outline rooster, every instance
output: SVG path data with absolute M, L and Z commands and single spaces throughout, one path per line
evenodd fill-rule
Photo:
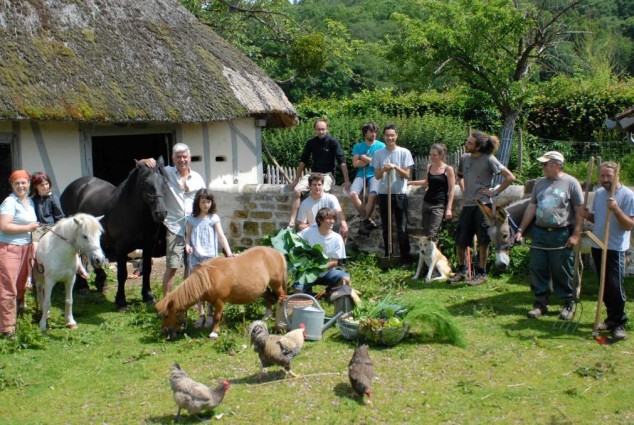
M 255 351 L 258 353 L 261 364 L 261 375 L 265 368 L 277 365 L 283 367 L 286 374 L 290 374 L 295 377 L 299 376 L 292 371 L 290 366 L 293 358 L 299 354 L 303 346 L 305 335 L 305 328 L 303 324 L 300 324 L 300 328 L 289 332 L 284 335 L 269 335 L 267 325 L 262 321 L 255 321 L 249 327 L 248 332 Z
M 351 385 L 356 395 L 363 397 L 364 393 L 368 397 L 367 402 L 371 404 L 371 386 L 374 376 L 373 363 L 369 356 L 368 345 L 362 345 L 356 349 L 349 363 L 349 377 Z
M 174 399 L 178 407 L 176 418 L 180 419 L 181 413 L 181 409 L 186 409 L 190 414 L 194 414 L 199 420 L 200 418 L 196 414 L 204 410 L 212 410 L 222 402 L 225 394 L 229 389 L 229 382 L 225 380 L 216 388 L 212 388 L 193 380 L 180 368 L 179 364 L 175 362 L 172 368 L 170 380 L 170 384 L 173 392 Z

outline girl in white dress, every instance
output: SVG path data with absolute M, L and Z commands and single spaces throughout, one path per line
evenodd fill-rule
M 218 215 L 215 213 L 217 208 L 213 194 L 207 189 L 202 188 L 196 193 L 193 205 L 193 214 L 187 218 L 186 226 L 185 247 L 191 268 L 193 273 L 205 261 L 218 256 L 218 251 L 219 245 L 224 251 L 226 256 L 232 257 L 233 255 L 224 232 Z M 204 302 L 199 302 L 197 306 L 199 317 L 194 326 L 200 328 L 202 327 L 209 328 L 213 327 L 213 315 L 212 306 L 208 305 L 207 315 L 205 316 Z

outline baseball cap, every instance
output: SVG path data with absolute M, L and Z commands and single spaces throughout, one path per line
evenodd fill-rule
M 550 151 L 548 152 L 547 152 L 537 159 L 540 162 L 547 162 L 550 160 L 555 160 L 561 162 L 563 165 L 564 161 L 564 157 L 560 152 L 556 151 Z

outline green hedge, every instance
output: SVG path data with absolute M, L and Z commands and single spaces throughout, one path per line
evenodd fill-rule
M 362 118 L 358 116 L 344 115 L 330 117 L 326 114 L 321 115 L 329 118 L 329 133 L 338 139 L 346 156 L 349 170 L 352 170 L 351 159 L 352 146 L 362 139 L 361 126 L 368 121 L 374 121 L 382 128 L 388 124 L 396 124 L 399 129 L 399 137 L 398 144 L 409 149 L 413 155 L 427 155 L 432 144 L 438 142 L 446 144 L 450 152 L 463 145 L 468 129 L 467 123 L 451 116 L 440 116 L 432 114 L 428 114 L 421 116 L 390 116 L 376 112 Z M 294 167 L 298 164 L 306 140 L 314 135 L 313 127 L 314 118 L 301 120 L 299 125 L 289 129 L 266 129 L 263 133 L 263 142 L 269 149 L 280 165 Z M 382 138 L 382 129 L 377 138 Z M 340 172 L 336 180 L 341 181 Z M 265 163 L 268 164 L 268 158 L 265 157 Z
M 569 79 L 558 78 L 540 86 L 540 93 L 528 101 L 525 108 L 525 115 L 526 127 L 530 133 L 539 137 L 562 140 L 580 140 L 584 141 L 621 140 L 624 135 L 616 131 L 607 130 L 604 124 L 605 119 L 611 118 L 634 105 L 634 83 L 632 79 L 607 86 Z

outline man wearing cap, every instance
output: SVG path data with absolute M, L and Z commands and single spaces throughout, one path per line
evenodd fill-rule
M 593 233 L 600 240 L 604 240 L 604 228 L 609 211 L 611 212 L 608 236 L 608 244 L 606 252 L 605 289 L 603 297 L 607 312 L 607 319 L 598 326 L 597 331 L 612 331 L 614 339 L 622 339 L 626 337 L 624 326 L 628 319 L 625 310 L 625 303 L 626 299 L 624 287 L 625 265 L 625 255 L 630 245 L 630 234 L 634 226 L 634 192 L 621 184 L 616 172 L 617 166 L 616 162 L 609 161 L 602 163 L 599 167 L 599 180 L 602 187 L 597 190 L 592 208 L 593 212 L 583 211 L 585 218 L 594 224 Z M 600 279 L 603 251 L 592 241 L 592 255 L 597 273 Z M 610 197 L 613 184 L 615 188 L 614 197 Z
M 541 164 L 544 176 L 535 183 L 529 204 L 524 214 L 514 239 L 518 240 L 526 228 L 534 222 L 531 233 L 532 237 L 529 265 L 529 273 L 531 281 L 531 289 L 535 296 L 533 308 L 526 314 L 530 318 L 538 318 L 546 313 L 551 291 L 550 286 L 551 281 L 555 293 L 564 304 L 559 316 L 560 320 L 572 320 L 574 313 L 573 266 L 574 262 L 573 247 L 580 242 L 581 228 L 583 224 L 583 194 L 579 182 L 573 177 L 563 172 L 564 158 L 560 152 L 550 151 L 537 159 Z

